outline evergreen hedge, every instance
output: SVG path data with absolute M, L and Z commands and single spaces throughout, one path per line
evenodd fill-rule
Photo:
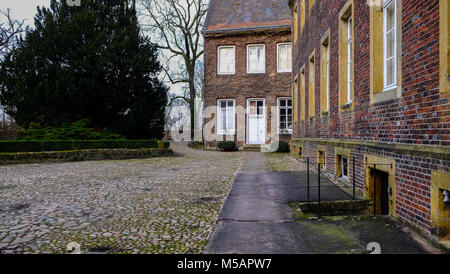
M 162 142 L 155 139 L 149 140 L 71 140 L 27 141 L 18 140 L 10 141 L 0 141 L 0 153 L 32 152 L 53 151 L 67 151 L 72 150 L 95 149 L 130 149 L 153 148 L 158 148 L 158 142 Z M 169 142 L 164 142 L 164 148 L 169 148 L 170 144 Z

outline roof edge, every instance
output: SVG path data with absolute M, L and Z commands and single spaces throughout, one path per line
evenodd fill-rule
M 206 35 L 227 34 L 233 34 L 237 32 L 253 32 L 272 31 L 276 30 L 285 31 L 291 31 L 291 25 L 289 24 L 290 25 L 269 26 L 256 27 L 246 28 L 225 29 L 209 30 L 204 30 L 203 29 L 202 34 L 208 36 Z

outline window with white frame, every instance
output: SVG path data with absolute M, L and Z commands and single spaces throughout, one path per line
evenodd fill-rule
M 247 73 L 265 73 L 265 46 L 263 45 L 249 45 L 247 48 Z
M 233 46 L 222 46 L 218 48 L 218 74 L 234 74 L 235 72 L 235 47 Z
M 278 125 L 279 133 L 282 134 L 292 134 L 293 109 L 292 104 L 292 98 L 279 98 L 278 101 Z
M 396 37 L 397 33 L 396 12 L 397 14 L 396 0 L 385 0 L 383 3 L 383 37 L 384 43 L 383 47 L 384 79 L 384 91 L 390 90 L 396 87 L 397 79 L 397 41 Z
M 352 99 L 351 94 L 353 77 L 352 72 L 352 62 L 353 64 L 352 57 L 352 41 L 353 43 L 352 31 L 353 27 L 352 26 L 353 22 L 351 16 L 347 21 L 347 73 L 347 102 L 348 104 L 352 103 Z
M 235 132 L 235 107 L 234 100 L 218 100 L 217 121 L 217 133 L 220 134 L 234 134 Z
M 279 43 L 277 47 L 277 71 L 280 72 L 291 72 L 292 70 L 292 44 L 290 43 Z

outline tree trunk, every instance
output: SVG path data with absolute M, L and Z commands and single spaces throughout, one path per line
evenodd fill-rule
M 195 131 L 196 130 L 195 127 L 195 102 L 196 96 L 195 87 L 192 80 L 189 82 L 190 98 L 190 121 L 191 137 L 191 141 L 194 141 Z

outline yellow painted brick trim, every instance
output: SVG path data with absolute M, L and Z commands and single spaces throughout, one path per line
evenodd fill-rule
M 446 173 L 433 171 L 431 178 L 431 216 L 432 226 L 433 230 L 440 234 L 445 233 L 450 234 L 450 211 L 448 208 L 450 205 L 444 205 L 443 200 L 442 190 L 446 190 L 450 191 L 450 174 Z M 444 236 L 443 234 L 438 236 Z
M 345 156 L 349 158 L 351 157 L 351 150 L 346 148 L 344 148 L 336 147 L 335 150 L 335 154 L 338 155 Z
M 305 104 L 306 100 L 305 85 L 306 78 L 305 80 L 305 65 L 303 65 L 300 71 L 301 71 L 300 74 L 300 119 L 301 121 L 305 121 L 306 106 Z
M 326 111 L 327 111 L 327 100 L 328 100 L 326 91 L 327 87 L 327 77 L 329 78 L 326 61 L 327 61 L 327 57 L 330 61 L 331 57 L 332 56 L 328 56 L 330 44 L 330 29 L 328 29 L 322 37 L 321 40 L 321 46 L 320 69 L 320 115 L 322 118 L 322 113 Z
M 354 71 L 352 74 L 353 79 L 351 89 L 352 104 L 346 109 L 341 108 L 346 105 L 348 101 L 347 94 L 347 29 L 347 25 L 346 20 L 351 17 L 352 21 L 352 47 L 351 51 L 353 63 L 354 68 L 354 25 L 354 7 L 353 0 L 348 0 L 344 6 L 339 13 L 339 80 L 339 111 L 342 112 L 346 111 L 353 110 L 354 106 Z
M 293 28 L 294 44 L 296 44 L 298 40 L 298 10 L 298 6 L 296 5 L 293 10 Z
M 402 54 L 397 54 L 397 89 L 383 93 L 384 84 L 383 73 L 384 68 L 383 59 L 383 7 L 373 6 L 370 9 L 370 103 L 372 104 L 395 99 L 401 97 L 402 85 Z M 402 52 L 402 0 L 397 0 L 397 46 L 397 52 Z
M 325 152 L 326 152 L 328 147 L 324 145 L 318 145 L 317 147 L 317 151 L 318 150 Z
M 364 154 L 364 158 L 366 169 L 365 167 L 364 186 L 364 194 L 365 198 L 373 200 L 374 191 L 373 186 L 373 178 L 370 171 L 375 168 L 375 169 L 389 174 L 388 183 L 390 188 L 392 188 L 392 195 L 389 195 L 389 215 L 395 217 L 396 215 L 396 189 L 395 166 L 395 160 L 389 158 L 377 156 L 370 154 Z M 377 204 L 377 211 L 379 214 L 378 210 L 382 208 Z M 373 204 L 372 206 L 372 213 L 373 211 Z M 381 188 L 378 189 L 381 190 Z
M 435 158 L 450 161 L 450 146 L 424 145 L 403 144 L 399 143 L 392 143 L 373 141 L 358 140 L 344 139 L 330 139 L 308 138 L 297 138 L 292 140 L 293 143 L 312 143 L 326 145 L 336 147 L 352 148 L 363 147 L 394 152 L 394 153 Z
M 316 87 L 315 83 L 316 77 L 316 52 L 317 51 L 313 50 L 309 57 L 309 69 L 308 73 L 309 77 L 308 86 L 308 111 L 309 109 L 308 117 L 310 118 L 315 116 L 315 93 Z

